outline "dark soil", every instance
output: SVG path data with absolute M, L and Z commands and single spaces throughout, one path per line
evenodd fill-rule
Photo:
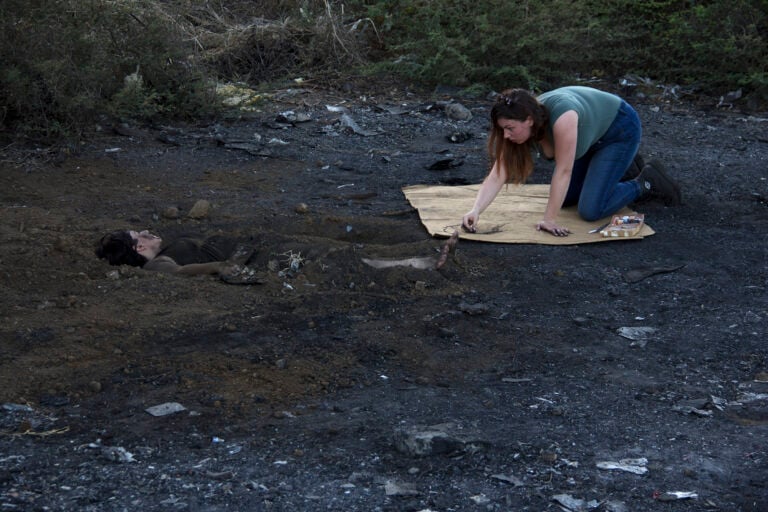
M 401 87 L 378 91 L 359 88 L 343 93 L 309 89 L 280 91 L 258 111 L 212 125 L 104 129 L 71 154 L 39 151 L 36 158 L 7 146 L 1 176 L 0 504 L 3 510 L 166 511 L 274 510 L 397 511 L 531 510 L 768 511 L 768 350 L 766 343 L 768 264 L 768 121 L 765 115 L 632 99 L 644 122 L 643 156 L 662 159 L 684 188 L 684 206 L 636 205 L 658 233 L 643 240 L 573 246 L 497 245 L 462 241 L 441 270 L 369 267 L 361 258 L 436 256 L 442 241 L 430 238 L 400 191 L 405 185 L 475 183 L 485 175 L 488 101 L 409 92 Z M 167 239 L 181 235 L 254 235 L 259 248 L 252 266 L 268 276 L 262 285 L 232 286 L 211 277 L 184 278 L 107 265 L 93 256 L 93 243 L 105 232 L 122 229 L 150 229 Z M 472 109 L 472 121 L 451 121 L 443 107 L 451 99 Z M 327 105 L 344 105 L 365 135 L 344 127 Z M 187 410 L 154 417 L 145 408 L 175 401 Z M 618 333 L 622 327 L 653 327 L 646 340 L 631 340 Z M 311 114 L 311 121 L 279 124 L 277 115 L 288 110 Z M 644 475 L 597 465 L 632 458 Z M 186 215 L 201 198 L 213 205 L 208 215 L 195 221 Z M 446 158 L 458 165 L 439 171 L 425 168 Z M 304 259 L 298 271 L 287 270 L 291 253 Z M 548 182 L 548 167 L 542 164 L 533 181 Z M 473 135 L 459 144 L 447 140 L 456 131 Z M 415 442 L 433 432 L 433 444 Z

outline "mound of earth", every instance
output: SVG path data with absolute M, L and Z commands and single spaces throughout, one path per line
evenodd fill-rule
M 319 89 L 281 90 L 260 110 L 211 125 L 103 128 L 74 154 L 51 159 L 22 158 L 8 147 L 2 163 L 0 271 L 2 311 L 0 376 L 0 502 L 4 510 L 263 510 L 426 511 L 493 510 L 700 510 L 755 511 L 768 509 L 768 368 L 766 364 L 768 193 L 766 115 L 633 100 L 644 122 L 643 156 L 662 159 L 683 187 L 684 206 L 670 208 L 651 202 L 635 206 L 658 233 L 643 240 L 579 246 L 496 245 L 460 241 L 442 268 L 372 267 L 364 259 L 437 258 L 443 241 L 430 238 L 400 191 L 406 185 L 476 183 L 487 170 L 488 101 L 441 94 L 420 94 L 403 87 L 344 95 Z M 211 277 L 183 278 L 105 264 L 92 254 L 96 239 L 114 229 L 148 229 L 163 236 L 252 236 L 258 248 L 251 266 L 266 276 L 263 285 L 231 286 Z M 541 162 L 532 181 L 546 184 L 551 168 Z M 201 214 L 188 215 L 199 200 L 211 206 Z

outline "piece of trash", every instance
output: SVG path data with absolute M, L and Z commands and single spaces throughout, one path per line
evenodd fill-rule
M 413 484 L 401 483 L 396 483 L 391 481 L 387 481 L 384 486 L 385 494 L 388 496 L 415 496 L 420 494 Z
M 346 107 L 342 106 L 340 106 L 326 105 L 326 109 L 330 112 L 341 113 L 349 113 L 349 111 Z
M 686 414 L 692 414 L 704 417 L 712 416 L 715 408 L 720 411 L 724 410 L 727 404 L 727 400 L 719 397 L 711 396 L 709 398 L 701 399 L 693 399 L 682 401 L 673 406 L 673 410 Z
M 654 275 L 673 272 L 685 267 L 684 263 L 678 265 L 658 266 L 632 269 L 626 272 L 623 276 L 624 280 L 629 283 L 636 283 Z
M 447 261 L 448 255 L 454 251 L 458 241 L 459 235 L 459 231 L 455 230 L 446 242 L 442 245 L 439 258 L 435 264 L 435 269 L 439 269 L 443 267 Z
M 213 436 L 212 439 L 212 443 L 216 444 L 219 443 L 223 443 L 224 441 L 225 440 L 221 438 L 216 436 Z
M 649 472 L 646 466 L 648 461 L 646 458 L 627 458 L 625 459 L 621 459 L 617 462 L 611 461 L 603 461 L 597 462 L 596 467 L 607 470 L 619 470 L 641 475 Z
M 620 337 L 626 338 L 630 340 L 644 340 L 649 338 L 647 337 L 656 332 L 656 329 L 652 327 L 619 327 L 616 332 L 618 332 Z
M 486 495 L 482 494 L 478 494 L 480 495 L 475 495 L 470 497 L 470 498 L 475 504 L 480 505 L 485 505 L 491 502 L 490 501 L 490 500 Z
M 686 414 L 692 414 L 697 416 L 706 417 L 712 416 L 714 414 L 713 411 L 703 409 L 688 405 L 677 405 L 673 407 L 673 410 Z
M 466 141 L 472 138 L 472 133 L 468 132 L 455 132 L 445 137 L 449 142 L 454 143 L 461 143 Z
M 186 410 L 184 406 L 179 403 L 175 402 L 169 402 L 157 405 L 145 409 L 145 412 L 149 413 L 150 415 L 158 417 L 172 414 Z
M 378 269 L 398 267 L 410 267 L 423 270 L 426 269 L 431 269 L 435 267 L 437 260 L 433 257 L 412 257 L 414 258 L 394 259 L 376 259 L 362 258 L 363 263 Z
M 102 454 L 106 459 L 111 460 L 117 462 L 127 463 L 131 462 L 135 462 L 134 455 L 121 447 L 102 447 Z
M 525 485 L 523 481 L 513 475 L 497 474 L 493 474 L 495 475 L 491 475 L 491 478 L 505 482 L 511 484 L 515 487 L 519 487 Z
M 762 393 L 746 392 L 741 394 L 737 397 L 737 401 L 743 403 L 748 402 L 752 402 L 762 400 L 768 400 L 768 394 Z
M 601 504 L 596 500 L 586 501 L 582 499 L 576 498 L 568 494 L 559 494 L 552 496 L 552 499 L 560 504 L 562 508 L 568 512 L 581 512 L 598 508 Z
M 656 496 L 656 499 L 660 501 L 672 501 L 686 499 L 697 499 L 699 495 L 695 492 L 681 491 L 670 491 L 662 493 Z
M 2 406 L 4 410 L 12 412 L 31 412 L 35 409 L 25 404 L 6 403 Z
M 103 151 L 106 153 L 113 153 L 121 151 L 121 148 L 117 147 L 113 148 L 108 148 Z
M 656 332 L 656 329 L 652 327 L 642 326 L 638 326 L 636 327 L 620 327 L 616 332 L 621 336 L 634 342 L 629 345 L 632 346 L 637 346 L 644 348 L 650 336 Z
M 373 136 L 378 134 L 378 132 L 363 129 L 353 120 L 349 114 L 343 113 L 340 119 L 341 126 L 350 130 L 354 133 L 358 135 L 365 136 Z

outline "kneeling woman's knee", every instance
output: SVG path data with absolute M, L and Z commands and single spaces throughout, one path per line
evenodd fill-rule
M 601 211 L 591 205 L 587 205 L 579 204 L 578 209 L 579 214 L 582 219 L 589 222 L 595 221 L 600 219 L 604 216 Z

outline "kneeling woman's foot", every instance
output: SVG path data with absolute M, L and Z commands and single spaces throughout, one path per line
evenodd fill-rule
M 620 180 L 621 182 L 633 180 L 637 178 L 641 173 L 645 165 L 644 160 L 640 153 L 637 153 L 629 167 L 624 174 Z
M 683 203 L 679 185 L 668 175 L 659 161 L 655 160 L 645 165 L 640 175 L 636 178 L 642 190 L 642 194 L 639 200 L 654 199 L 662 200 L 666 206 L 677 206 Z

